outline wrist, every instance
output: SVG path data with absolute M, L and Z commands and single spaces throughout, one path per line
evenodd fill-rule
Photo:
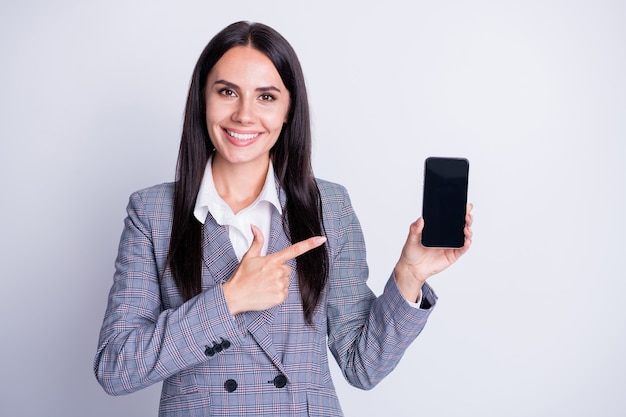
M 241 310 L 237 302 L 237 299 L 233 293 L 233 289 L 230 281 L 227 281 L 222 284 L 222 292 L 223 292 L 227 307 L 232 317 L 233 316 L 238 314 Z
M 406 300 L 411 303 L 415 303 L 420 296 L 422 287 L 426 279 L 419 279 L 414 272 L 408 267 L 399 263 L 398 263 L 394 269 L 394 278 L 399 291 Z

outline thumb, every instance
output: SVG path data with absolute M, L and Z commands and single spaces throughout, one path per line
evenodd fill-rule
M 421 240 L 421 236 L 424 226 L 424 221 L 422 217 L 419 217 L 415 222 L 411 224 L 409 234 L 409 240 L 416 242 L 420 242 Z
M 250 256 L 257 257 L 261 256 L 263 246 L 264 242 L 264 237 L 262 233 L 259 228 L 254 225 L 251 225 L 251 230 L 253 235 L 253 239 L 251 244 L 248 250 L 244 256 Z

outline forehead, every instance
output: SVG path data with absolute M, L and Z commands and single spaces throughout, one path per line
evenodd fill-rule
M 209 78 L 214 80 L 223 79 L 236 82 L 237 79 L 252 83 L 257 82 L 262 84 L 270 82 L 272 85 L 279 84 L 284 87 L 283 83 L 277 70 L 272 62 L 265 54 L 258 50 L 249 46 L 237 46 L 228 50 L 217 62 L 209 74 Z

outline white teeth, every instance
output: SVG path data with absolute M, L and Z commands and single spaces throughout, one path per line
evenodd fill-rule
M 239 140 L 243 140 L 245 141 L 253 139 L 258 136 L 258 133 L 246 134 L 241 134 L 230 131 L 227 131 L 228 134 L 233 137 Z

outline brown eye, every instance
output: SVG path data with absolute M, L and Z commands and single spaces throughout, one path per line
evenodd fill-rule
M 221 95 L 229 97 L 235 97 L 236 95 L 234 91 L 230 89 L 226 88 L 221 88 L 223 89 L 218 90 L 218 94 Z

